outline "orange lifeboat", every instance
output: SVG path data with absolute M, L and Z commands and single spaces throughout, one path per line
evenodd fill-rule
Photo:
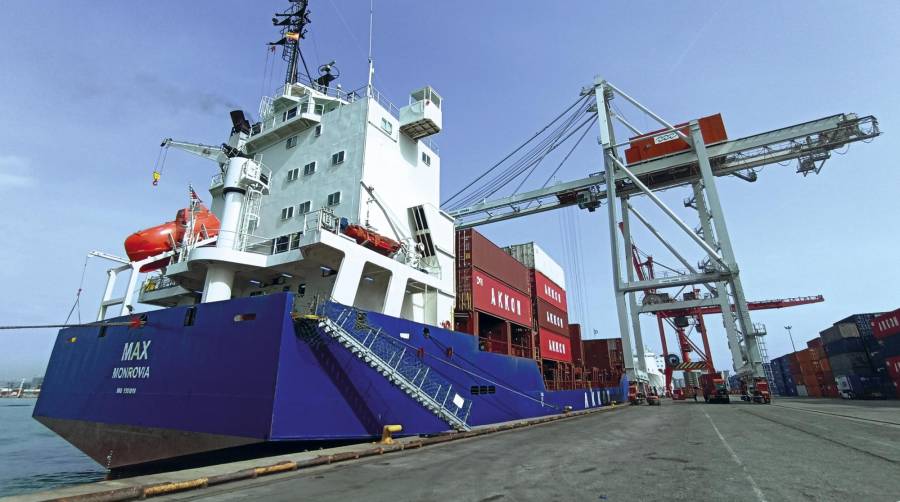
M 132 261 L 138 261 L 173 249 L 173 245 L 180 245 L 189 224 L 190 214 L 190 208 L 185 208 L 178 211 L 174 220 L 160 225 L 136 232 L 126 239 L 124 245 L 128 258 Z M 197 207 L 194 213 L 194 221 L 193 234 L 200 233 L 204 226 L 209 237 L 217 236 L 219 229 L 220 223 L 217 217 L 202 204 Z M 142 266 L 140 272 L 147 272 L 159 269 L 169 264 L 170 259 L 167 258 Z
M 344 234 L 356 240 L 358 244 L 373 250 L 381 254 L 389 256 L 394 254 L 401 248 L 401 244 L 394 240 L 355 224 L 349 224 L 346 219 L 342 219 L 341 224 L 341 229 Z

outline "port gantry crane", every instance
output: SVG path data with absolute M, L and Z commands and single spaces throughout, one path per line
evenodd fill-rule
M 674 126 L 608 81 L 598 77 L 591 86 L 583 89 L 580 96 L 593 100 L 594 106 L 582 111 L 596 115 L 605 170 L 579 179 L 508 196 L 446 209 L 457 221 L 457 228 L 468 228 L 576 205 L 593 213 L 606 200 L 608 217 L 615 301 L 627 372 L 632 379 L 638 375 L 634 368 L 631 331 L 634 335 L 639 372 L 646 370 L 639 314 L 713 307 L 724 313 L 723 321 L 736 374 L 746 379 L 766 377 L 759 340 L 764 334 L 752 322 L 715 182 L 715 177 L 734 176 L 750 182 L 757 180 L 756 167 L 796 160 L 799 175 L 818 174 L 831 152 L 854 142 L 870 140 L 880 134 L 875 117 L 839 114 L 754 135 L 710 145 L 704 143 L 698 121 L 693 119 L 688 125 Z M 636 136 L 644 135 L 618 112 L 612 102 L 617 96 L 659 124 L 662 129 L 652 133 L 654 138 L 679 139 L 689 146 L 684 151 L 626 164 L 620 151 L 632 144 L 631 140 L 616 141 L 616 130 L 625 129 Z M 637 279 L 631 265 L 633 254 L 630 221 L 632 215 L 642 223 L 689 272 L 677 276 Z M 629 203 L 629 198 L 638 195 L 646 196 L 689 238 L 704 252 L 704 259 L 695 267 Z M 695 231 L 657 196 L 660 190 L 689 186 L 693 194 L 684 205 L 696 210 L 700 225 Z M 637 293 L 656 290 L 700 286 L 709 293 L 706 298 L 690 299 L 681 298 L 664 304 L 638 303 Z M 617 228 L 621 223 L 624 237 L 619 239 Z M 623 257 L 627 273 L 622 274 Z
M 672 391 L 672 376 L 674 371 L 684 371 L 686 387 L 693 388 L 699 385 L 693 372 L 699 370 L 704 370 L 709 373 L 716 373 L 711 352 L 704 315 L 722 314 L 721 306 L 717 304 L 675 309 L 654 311 L 656 319 L 663 353 L 666 357 L 665 366 L 665 389 Z M 756 301 L 748 301 L 748 311 L 786 308 L 823 302 L 825 298 L 821 295 Z M 656 279 L 655 267 L 660 266 L 680 275 L 686 272 L 659 264 L 648 254 L 644 260 L 640 260 L 641 251 L 632 242 L 632 265 L 639 280 Z M 666 305 L 674 301 L 670 294 L 653 290 L 645 290 L 641 304 L 646 305 L 655 304 Z M 666 324 L 674 329 L 680 357 L 672 357 L 668 350 L 666 331 Z M 764 338 L 759 338 L 759 345 L 765 372 L 771 388 L 775 388 L 774 379 L 770 369 L 764 364 L 769 362 L 765 349 Z M 692 289 L 683 293 L 682 298 L 686 300 L 698 300 L 705 297 L 699 289 Z M 689 327 L 694 327 L 701 337 L 702 348 L 690 338 Z M 697 354 L 700 360 L 695 362 L 691 360 L 691 352 Z M 756 332 L 765 331 L 764 325 L 756 324 Z M 624 227 L 620 224 L 620 230 Z

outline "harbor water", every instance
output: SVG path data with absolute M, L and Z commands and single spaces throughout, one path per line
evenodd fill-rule
M 32 418 L 32 414 L 36 400 L 31 398 L 0 398 L 0 497 L 22 494 L 65 486 L 101 480 L 105 478 L 107 472 L 92 460 Z

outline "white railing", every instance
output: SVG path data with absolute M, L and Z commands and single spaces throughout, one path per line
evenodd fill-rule
M 337 234 L 339 230 L 339 218 L 326 208 L 303 214 L 303 222 L 299 230 L 274 237 L 266 237 L 249 234 L 238 235 L 235 241 L 235 249 L 258 254 L 271 255 L 299 249 L 305 236 L 314 235 L 321 231 L 325 231 Z
M 175 287 L 181 285 L 168 276 L 157 276 L 146 279 L 141 287 L 141 293 L 147 293 L 159 290 Z

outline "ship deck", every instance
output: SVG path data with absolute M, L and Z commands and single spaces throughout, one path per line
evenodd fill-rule
M 374 447 L 370 444 L 252 460 L 169 473 L 104 482 L 25 496 L 21 500 L 35 500 L 149 486 L 165 482 L 187 482 L 285 462 L 302 462 L 326 456 L 351 460 L 166 495 L 159 500 L 217 500 L 228 498 L 295 500 L 298 495 L 315 500 L 433 500 L 451 495 L 454 500 L 549 500 L 563 496 L 591 500 L 892 500 L 900 490 L 896 471 L 900 458 L 900 406 L 895 402 L 780 398 L 772 405 L 756 405 L 740 402 L 724 405 L 664 400 L 661 407 L 623 406 L 584 413 L 572 418 L 418 448 L 420 439 L 406 438 L 399 442 L 405 449 L 353 460 L 354 455 Z M 866 480 L 846 475 L 850 472 L 866 472 Z

